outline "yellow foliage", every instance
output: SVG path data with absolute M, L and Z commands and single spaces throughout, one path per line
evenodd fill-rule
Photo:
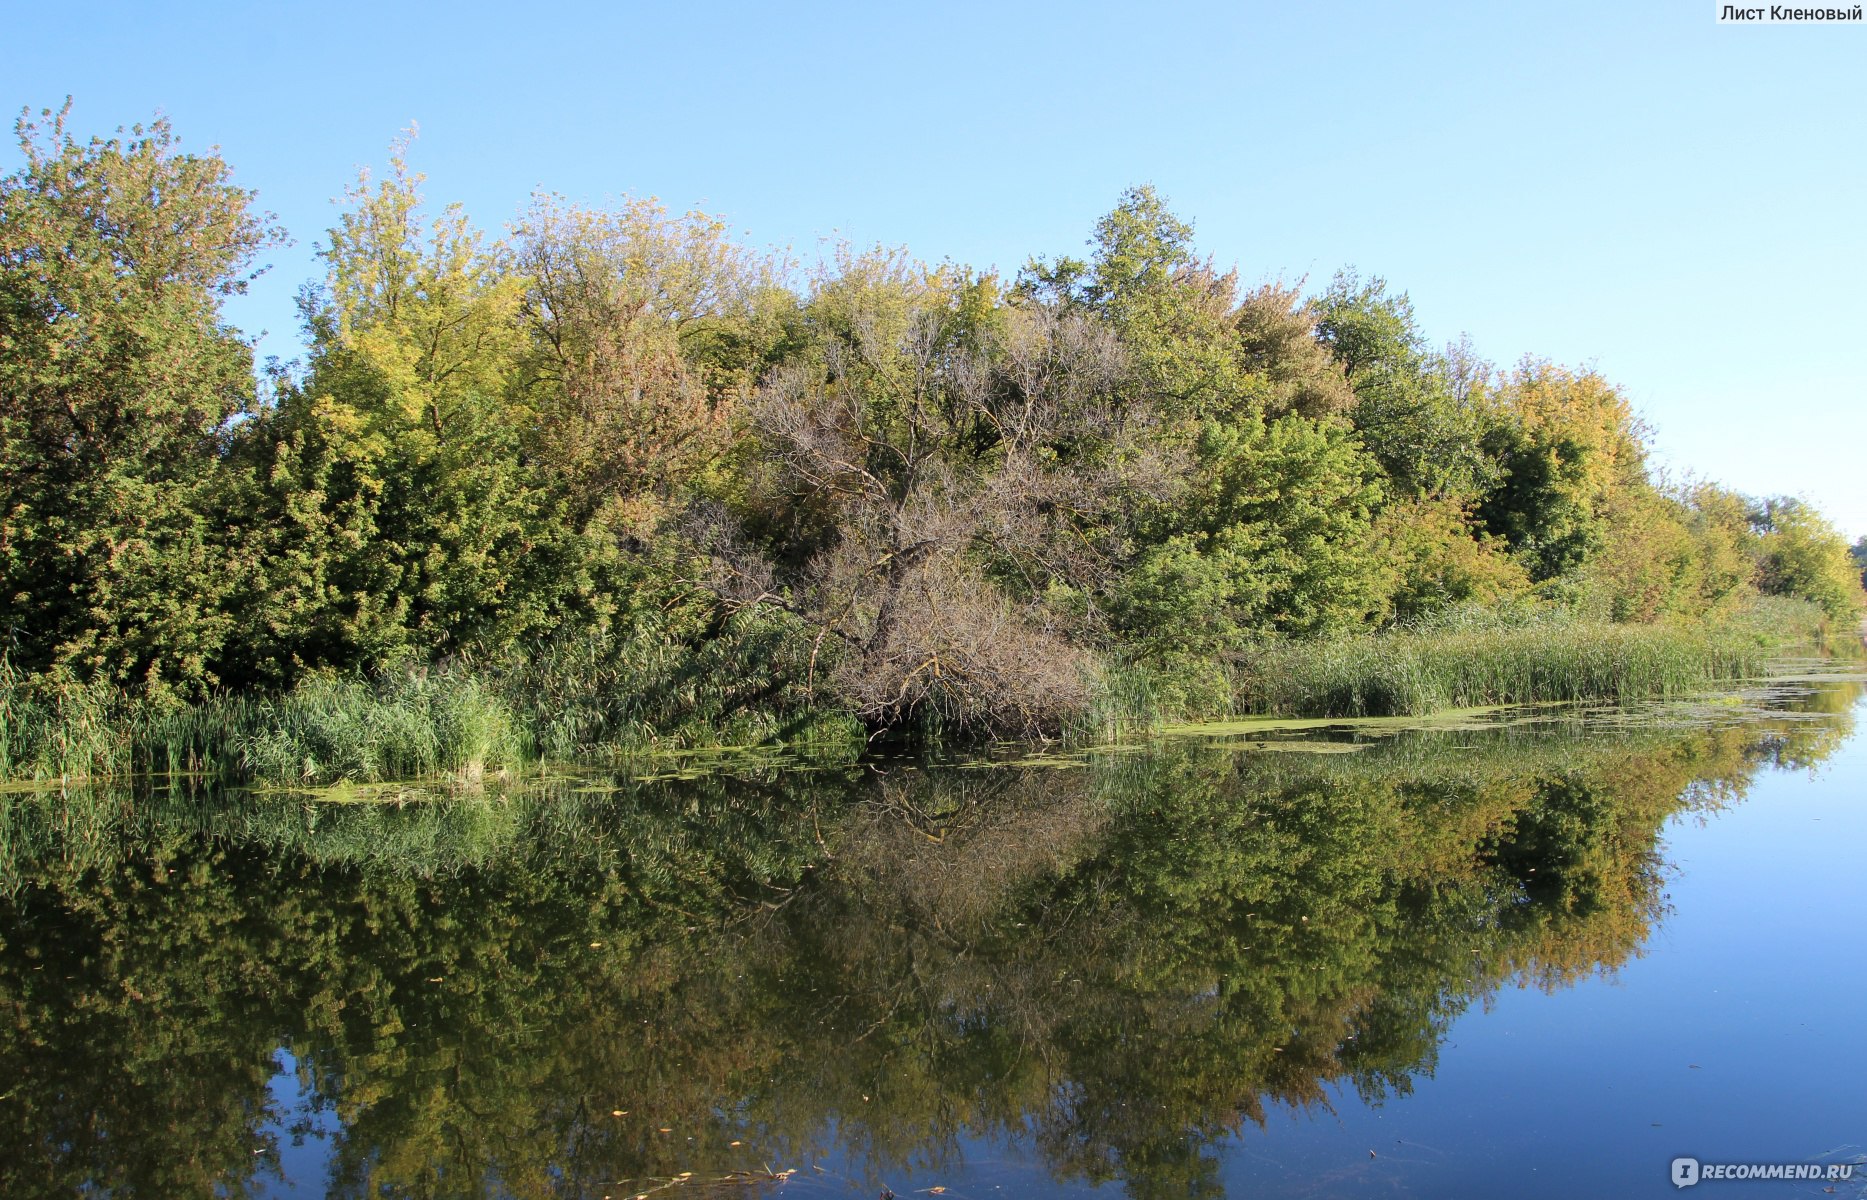
M 1593 371 L 1577 372 L 1545 362 L 1525 360 L 1497 396 L 1526 431 L 1545 441 L 1563 441 L 1588 454 L 1590 471 L 1601 492 L 1643 469 L 1642 428 L 1621 390 Z
M 373 186 L 368 173 L 347 194 L 352 206 L 330 232 L 328 285 L 339 345 L 355 366 L 376 377 L 377 388 L 348 390 L 344 402 L 361 407 L 366 421 L 423 429 L 438 442 L 463 415 L 505 405 L 512 397 L 510 383 L 524 340 L 517 318 L 525 282 L 504 267 L 502 246 L 488 245 L 458 206 L 451 206 L 425 231 L 420 215 L 422 176 L 407 169 L 405 137 L 392 151 L 390 176 Z M 522 423 L 523 412 L 504 412 L 510 423 Z
M 1502 546 L 1474 532 L 1469 513 L 1459 501 L 1448 499 L 1420 499 L 1388 506 L 1376 520 L 1373 534 L 1378 550 L 1375 557 L 1392 571 L 1390 615 L 1405 619 L 1463 603 L 1491 604 L 1529 591 L 1530 581 L 1522 566 L 1504 552 Z

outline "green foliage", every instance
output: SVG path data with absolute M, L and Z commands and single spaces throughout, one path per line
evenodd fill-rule
M 648 748 L 789 744 L 861 745 L 860 727 L 853 716 L 811 693 L 813 630 L 790 613 L 759 607 L 724 616 L 690 609 L 601 631 L 562 634 L 500 671 L 500 686 L 534 731 L 545 756 L 562 761 L 583 760 Z M 827 658 L 815 665 L 826 671 L 834 661 Z
M 1579 569 L 1606 542 L 1606 505 L 1619 489 L 1638 487 L 1643 480 L 1643 450 L 1631 410 L 1620 392 L 1593 373 L 1578 374 L 1544 363 L 1526 360 L 1492 398 L 1493 419 L 1485 436 L 1485 448 L 1501 468 L 1501 481 L 1483 498 L 1477 513 L 1487 532 L 1505 539 L 1537 582 L 1550 581 Z
M 1173 216 L 1152 188 L 1136 188 L 1097 227 L 1092 264 L 1035 264 L 1023 283 L 1028 294 L 1092 312 L 1114 330 L 1131 367 L 1117 391 L 1122 418 L 1148 421 L 1168 483 L 1138 497 L 1125 513 L 1080 532 L 1116 563 L 1096 596 L 1115 640 L 1198 692 L 1196 662 L 1270 632 L 1315 633 L 1358 624 L 1384 607 L 1381 571 L 1373 559 L 1370 521 L 1380 495 L 1377 469 L 1336 413 L 1350 402 L 1347 379 L 1318 342 L 1313 320 L 1291 292 L 1269 285 L 1238 301 L 1235 276 L 1219 274 L 1192 253 L 1190 225 Z
M 1715 583 L 1701 578 L 1704 562 L 1686 524 L 1687 514 L 1674 499 L 1645 489 L 1630 489 L 1611 495 L 1603 506 L 1603 535 L 1601 548 L 1575 573 L 1583 595 L 1598 604 L 1613 621 L 1649 622 L 1668 616 L 1694 616 L 1718 607 Z
M 221 299 L 244 290 L 253 257 L 279 236 L 250 211 L 251 194 L 230 184 L 228 167 L 217 156 L 184 153 L 165 120 L 81 144 L 68 135 L 62 111 L 45 128 L 22 116 L 16 128 L 25 165 L 0 184 L 0 527 L 0 649 L 23 671 L 60 671 L 125 687 L 198 693 L 213 682 L 212 660 L 237 619 L 221 606 L 230 581 L 251 563 L 226 527 L 222 450 L 230 422 L 250 411 L 253 389 L 251 349 L 220 317 Z
M 1470 501 L 1497 481 L 1497 457 L 1482 445 L 1487 426 L 1484 407 L 1491 369 L 1460 344 L 1441 357 L 1428 354 L 1406 293 L 1388 294 L 1386 281 L 1377 277 L 1363 282 L 1352 270 L 1338 273 L 1325 293 L 1314 302 L 1317 341 L 1327 347 L 1345 373 L 1355 396 L 1351 416 L 1361 437 L 1400 495 L 1431 500 Z
M 526 449 L 567 497 L 567 517 L 576 528 L 603 517 L 645 534 L 686 484 L 723 453 L 733 431 L 728 423 L 765 368 L 790 306 L 775 280 L 776 267 L 731 243 L 721 221 L 694 212 L 674 219 L 651 201 L 630 200 L 610 212 L 574 207 L 555 197 L 538 196 L 515 232 L 513 255 L 525 285 L 522 313 L 529 341 L 521 375 L 524 394 L 537 419 Z
M 1863 595 L 1855 565 L 1843 536 L 1818 512 L 1800 500 L 1778 497 L 1766 501 L 1753 519 L 1758 532 L 1759 585 L 1767 593 L 1812 600 L 1837 622 L 1848 623 L 1858 620 L 1863 609 Z
M 1357 400 L 1348 376 L 1334 359 L 1313 306 L 1303 301 L 1298 290 L 1268 283 L 1246 295 L 1232 317 L 1242 365 L 1249 374 L 1249 383 L 1263 411 L 1272 415 L 1293 413 L 1313 419 L 1354 409 Z
M 1197 450 L 1202 469 L 1183 491 L 1142 520 L 1139 537 L 1146 546 L 1111 600 L 1120 630 L 1154 654 L 1208 655 L 1271 631 L 1310 635 L 1358 625 L 1382 605 L 1367 527 L 1376 492 L 1367 463 L 1347 429 L 1291 416 L 1270 423 L 1204 424 Z
M 1124 191 L 1118 206 L 1096 224 L 1092 262 L 1033 260 L 1020 281 L 1020 293 L 1065 310 L 1090 312 L 1116 332 L 1133 368 L 1120 393 L 1126 408 L 1162 415 L 1171 431 L 1177 423 L 1252 414 L 1267 416 L 1266 400 L 1280 391 L 1251 363 L 1290 344 L 1275 336 L 1274 303 L 1241 314 L 1237 309 L 1236 273 L 1221 274 L 1194 254 L 1191 225 L 1173 214 L 1151 185 Z
M 274 574 L 262 582 L 274 620 L 254 658 L 274 657 L 261 676 L 286 677 L 304 668 L 373 666 L 405 652 L 431 656 L 477 646 L 500 647 L 543 629 L 572 563 L 551 561 L 565 540 L 549 493 L 522 468 L 520 436 L 532 414 L 512 389 L 524 343 L 517 319 L 524 283 L 508 271 L 503 248 L 487 245 L 456 208 L 447 210 L 428 230 L 420 219 L 419 177 L 409 172 L 398 147 L 388 179 L 356 187 L 324 254 L 331 271 L 325 291 L 307 297 L 306 316 L 313 343 L 310 374 L 302 386 L 286 388 L 275 411 L 250 436 L 262 478 L 256 483 L 266 519 L 256 523 Z
M 1690 574 L 1697 581 L 1698 605 L 1687 602 L 1680 609 L 1716 615 L 1727 612 L 1748 600 L 1755 592 L 1756 563 L 1750 537 L 1747 503 L 1734 493 L 1709 485 L 1701 485 L 1685 496 L 1685 524 L 1692 543 Z
M 1528 574 L 1496 541 L 1475 531 L 1468 509 L 1456 500 L 1416 500 L 1389 503 L 1377 517 L 1374 531 L 1376 560 L 1392 575 L 1387 589 L 1391 616 L 1398 622 L 1414 622 L 1439 612 L 1463 607 L 1505 604 L 1529 591 Z

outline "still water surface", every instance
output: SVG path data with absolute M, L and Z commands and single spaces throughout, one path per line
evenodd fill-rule
M 1855 734 L 1863 686 L 1837 678 L 1632 713 L 1539 709 L 1442 722 L 1436 728 L 1232 729 L 1066 759 L 747 766 L 636 779 L 579 774 L 504 794 L 378 804 L 165 790 L 0 796 L 0 1196 L 725 1196 L 1665 1196 L 1671 1160 L 1847 1163 L 1867 1158 L 1861 866 L 1867 846 L 1867 738 Z M 1851 1183 L 1704 1182 L 1732 1195 L 1867 1195 L 1867 1167 Z

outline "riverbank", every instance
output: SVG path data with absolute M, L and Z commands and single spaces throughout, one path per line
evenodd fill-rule
M 135 698 L 113 690 L 27 678 L 0 663 L 0 782 L 51 782 L 166 774 L 284 785 L 317 785 L 449 775 L 470 784 L 519 772 L 541 761 L 608 760 L 648 750 L 714 745 L 785 745 L 854 759 L 873 738 L 850 710 L 812 702 L 781 670 L 760 679 L 757 666 L 741 663 L 735 687 L 718 686 L 733 664 L 686 664 L 654 671 L 637 655 L 598 661 L 559 648 L 513 662 L 407 667 L 364 680 L 311 677 L 280 696 L 221 695 L 193 704 Z M 1176 721 L 1248 715 L 1319 717 L 1418 716 L 1453 708 L 1539 702 L 1622 701 L 1687 694 L 1760 673 L 1768 660 L 1792 645 L 1818 643 L 1829 631 L 1815 605 L 1772 598 L 1713 629 L 1607 623 L 1551 612 L 1468 614 L 1458 622 L 1329 640 L 1273 641 L 1216 664 L 1196 708 L 1186 688 L 1143 666 L 1103 670 L 1078 721 L 1056 735 L 1080 740 L 1134 736 Z M 678 703 L 648 695 L 667 691 L 674 676 L 687 681 Z M 936 736 L 937 731 L 909 729 L 897 737 Z

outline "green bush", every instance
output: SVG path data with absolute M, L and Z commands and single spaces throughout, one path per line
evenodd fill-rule
M 528 656 L 507 662 L 496 675 L 500 692 L 525 721 L 544 757 L 561 760 L 654 746 L 684 747 L 760 743 L 861 743 L 861 727 L 826 686 L 828 655 L 820 654 L 812 673 L 813 631 L 792 615 L 773 609 L 747 609 L 727 617 L 714 628 L 685 628 L 685 622 L 645 621 L 628 630 L 577 631 L 559 636 Z

